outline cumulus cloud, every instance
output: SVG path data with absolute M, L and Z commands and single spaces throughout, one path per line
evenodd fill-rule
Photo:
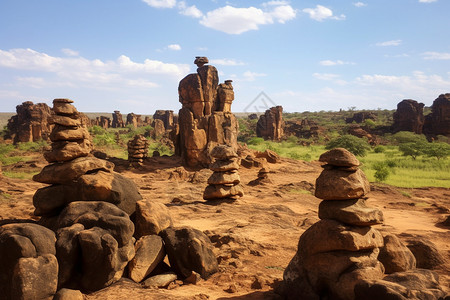
M 189 6 L 188 7 L 185 1 L 181 1 L 178 3 L 178 7 L 180 14 L 196 18 L 200 18 L 204 15 L 203 14 L 195 5 Z
M 352 4 L 356 7 L 362 7 L 367 6 L 367 4 L 362 2 L 356 2 Z
M 380 42 L 376 43 L 376 46 L 384 47 L 387 46 L 397 46 L 401 45 L 402 41 L 403 40 L 392 40 L 388 41 Z
M 450 53 L 436 52 L 426 52 L 422 54 L 424 58 L 424 59 L 429 60 L 450 60 Z
M 209 61 L 211 62 L 210 63 L 215 65 L 230 66 L 238 66 L 245 65 L 245 63 L 240 61 L 238 61 L 234 59 L 213 59 Z
M 176 4 L 176 0 L 141 0 L 150 6 L 152 7 L 159 8 L 173 8 Z
M 68 56 L 79 56 L 79 52 L 71 49 L 65 48 L 61 49 L 62 52 Z
M 171 44 L 166 47 L 170 50 L 177 51 L 181 50 L 181 46 L 178 44 Z
M 268 75 L 264 73 L 250 72 L 252 71 L 247 71 L 243 73 L 243 81 L 254 81 L 258 78 L 256 77 L 263 77 Z
M 328 8 L 321 5 L 317 5 L 316 8 L 306 8 L 302 10 L 305 13 L 309 14 L 310 18 L 317 21 L 322 21 L 326 19 L 343 20 L 346 18 L 345 15 L 341 14 L 340 16 L 334 16 L 332 10 Z
M 200 24 L 207 27 L 230 34 L 240 34 L 252 30 L 258 30 L 260 25 L 272 24 L 276 22 L 284 24 L 286 22 L 295 18 L 296 16 L 296 11 L 290 5 L 286 5 L 284 1 L 271 1 L 264 4 L 265 10 L 255 7 L 241 8 L 237 8 L 229 5 L 207 12 L 205 16 L 200 20 Z
M 319 64 L 323 66 L 328 66 L 345 65 L 352 65 L 356 63 L 351 62 L 347 62 L 340 60 L 334 60 L 336 61 L 328 60 L 324 60 L 319 62 Z

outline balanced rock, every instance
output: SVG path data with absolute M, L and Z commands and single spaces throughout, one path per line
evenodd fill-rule
M 370 186 L 368 180 L 363 171 L 359 169 L 354 172 L 350 172 L 337 169 L 329 170 L 325 169 L 316 180 L 315 197 L 325 200 L 340 200 L 357 199 L 366 195 L 370 190 Z
M 128 160 L 131 162 L 137 162 L 142 163 L 148 156 L 148 151 L 149 141 L 142 135 L 135 135 L 134 138 L 129 141 L 128 142 L 127 147 L 128 145 Z
M 345 167 L 359 166 L 360 164 L 359 160 L 354 156 L 351 152 L 344 148 L 334 148 L 322 154 L 319 158 L 319 162 L 324 162 L 332 166 Z
M 164 242 L 170 263 L 170 264 L 177 274 L 183 279 L 189 277 L 192 273 L 194 271 L 201 275 L 202 279 L 206 279 L 218 271 L 218 263 L 213 251 L 213 245 L 207 236 L 199 230 L 191 228 L 180 228 L 178 229 L 170 227 L 160 232 Z
M 380 209 L 368 207 L 364 199 L 352 199 L 350 200 L 340 200 L 342 201 L 325 200 L 320 203 L 318 213 L 320 219 L 332 219 L 341 222 L 345 224 L 361 226 L 367 226 L 379 224 L 382 224 L 384 220 L 383 214 Z

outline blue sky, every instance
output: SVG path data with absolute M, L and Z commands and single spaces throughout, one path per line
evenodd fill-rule
M 196 70 L 193 60 L 195 56 L 207 56 L 219 71 L 220 82 L 232 78 L 235 91 L 235 100 L 232 106 L 232 111 L 241 112 L 262 92 L 287 112 L 349 109 L 353 107 L 360 109 L 394 109 L 402 99 L 413 99 L 430 105 L 439 94 L 450 92 L 450 38 L 449 0 L 377 0 L 355 1 L 307 0 L 303 1 L 139 0 L 0 0 L 0 112 L 13 112 L 18 104 L 27 101 L 51 103 L 54 98 L 71 98 L 79 110 L 86 112 L 111 112 L 118 109 L 123 113 L 153 114 L 156 109 L 171 109 L 177 111 L 180 107 L 177 90 L 179 80 Z M 249 110 L 263 110 L 259 97 Z

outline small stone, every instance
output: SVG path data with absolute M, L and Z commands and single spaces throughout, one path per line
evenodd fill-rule
M 177 275 L 174 273 L 164 273 L 166 274 L 162 274 L 150 277 L 143 282 L 143 287 L 146 288 L 162 288 L 166 287 L 171 283 L 177 279 Z
M 201 275 L 194 271 L 192 271 L 191 275 L 184 279 L 184 283 L 192 284 L 196 285 L 200 280 L 201 282 Z

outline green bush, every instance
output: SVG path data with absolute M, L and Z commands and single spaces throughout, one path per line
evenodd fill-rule
M 400 131 L 391 136 L 390 138 L 393 142 L 397 142 L 398 144 L 407 143 L 426 142 L 427 142 L 426 138 L 424 135 L 420 134 L 416 134 L 412 132 L 406 131 Z
M 385 181 L 388 177 L 390 173 L 390 170 L 388 166 L 385 162 L 375 162 L 372 167 L 375 171 L 374 176 L 376 180 L 376 181 L 380 182 Z
M 106 130 L 101 127 L 97 125 L 93 125 L 95 126 L 90 127 L 88 130 L 91 135 L 101 135 L 106 133 Z
M 343 135 L 339 137 L 335 139 L 334 139 L 327 143 L 325 148 L 329 150 L 335 148 L 344 148 L 351 152 L 355 155 L 361 156 L 365 156 L 368 149 L 370 149 L 369 145 L 367 141 L 367 140 L 351 135 Z
M 253 137 L 247 140 L 247 142 L 248 145 L 259 145 L 263 143 L 264 143 L 264 139 L 260 137 Z
M 438 160 L 443 159 L 450 155 L 450 145 L 446 143 L 440 142 L 435 142 L 431 143 L 428 143 L 428 144 L 424 146 L 423 151 L 424 154 L 430 157 L 436 157 Z
M 46 141 L 40 140 L 36 142 L 28 142 L 18 143 L 17 145 L 17 149 L 27 152 L 42 152 L 44 147 L 48 146 L 48 144 Z
M 387 150 L 386 149 L 384 146 L 380 145 L 377 146 L 373 148 L 375 149 L 373 149 L 375 153 L 383 153 Z
M 411 156 L 415 161 L 418 156 L 419 156 L 424 154 L 427 147 L 427 142 L 419 141 L 415 141 L 417 142 L 410 142 L 402 143 L 399 145 L 399 149 L 401 152 L 403 156 Z

